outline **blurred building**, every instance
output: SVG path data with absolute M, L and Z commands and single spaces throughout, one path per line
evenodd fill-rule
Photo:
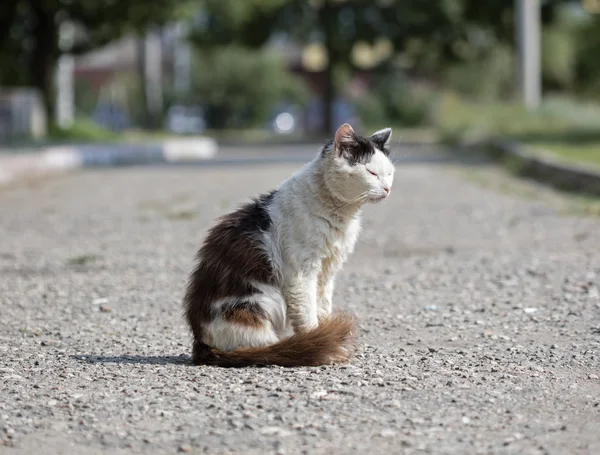
M 36 139 L 44 137 L 47 132 L 47 120 L 42 98 L 39 92 L 34 89 L 28 88 L 0 89 L 0 143 L 5 143 L 24 138 L 31 138 Z

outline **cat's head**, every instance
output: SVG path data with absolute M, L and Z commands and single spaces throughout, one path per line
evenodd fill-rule
M 390 194 L 393 182 L 395 168 L 389 157 L 390 151 L 388 146 L 392 132 L 391 128 L 385 128 L 368 137 L 364 137 L 357 135 L 349 124 L 344 124 L 337 130 L 334 140 L 324 148 L 323 158 L 329 161 L 325 174 L 326 183 L 332 193 L 339 199 L 346 202 L 377 202 L 383 200 Z

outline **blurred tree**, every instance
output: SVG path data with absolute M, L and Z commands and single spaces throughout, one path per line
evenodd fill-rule
M 62 23 L 69 22 L 83 31 L 72 50 L 73 54 L 87 51 L 116 39 L 126 33 L 140 31 L 151 25 L 158 25 L 174 17 L 180 12 L 187 2 L 181 1 L 174 7 L 172 0 L 129 0 L 125 1 L 107 0 L 1 0 L 0 5 L 0 64 L 3 68 L 0 83 L 29 84 L 37 88 L 42 92 L 47 110 L 51 112 L 53 104 L 52 93 L 53 79 L 56 63 L 61 51 L 59 44 L 59 31 Z
M 379 71 L 375 78 L 374 85 L 371 91 L 356 99 L 356 104 L 361 118 L 366 122 L 366 126 L 374 129 L 383 124 L 401 125 L 407 127 L 416 127 L 429 125 L 433 118 L 436 105 L 436 96 L 427 88 L 412 84 L 406 80 L 401 71 L 392 69 Z
M 421 58 L 429 56 L 427 61 L 435 73 L 443 75 L 445 84 L 460 92 L 480 98 L 494 99 L 510 97 L 514 92 L 516 68 L 515 51 L 515 10 L 516 0 L 456 0 L 457 18 L 452 23 L 452 37 L 440 45 L 434 42 L 419 50 Z M 541 0 L 541 6 L 544 46 L 543 60 L 544 82 L 550 82 L 555 86 L 567 87 L 569 83 L 569 67 L 572 63 L 572 46 L 562 29 L 555 26 L 560 19 L 560 11 L 563 5 L 573 2 L 571 0 Z M 560 61 L 559 53 L 564 60 Z
M 581 91 L 586 95 L 593 95 L 600 98 L 600 58 L 598 58 L 598 51 L 600 48 L 600 15 L 595 15 L 590 21 L 581 28 L 578 34 L 577 63 L 577 79 L 579 83 Z
M 497 43 L 512 43 L 514 39 L 514 1 L 500 0 L 246 0 L 200 0 L 205 13 L 193 32 L 193 40 L 200 46 L 235 44 L 250 47 L 262 46 L 274 33 L 283 32 L 303 43 L 320 43 L 326 52 L 323 133 L 332 132 L 332 104 L 336 94 L 334 72 L 340 66 L 354 67 L 353 52 L 358 43 L 372 43 L 384 37 L 396 50 L 405 53 L 411 66 L 435 71 L 452 62 L 471 61 L 485 55 Z M 546 0 L 543 4 L 543 20 L 551 23 L 555 6 L 569 0 Z
M 326 55 L 324 93 L 324 112 L 322 130 L 327 134 L 332 132 L 332 108 L 336 93 L 334 73 L 339 66 L 354 67 L 352 53 L 357 43 L 373 43 L 379 38 L 384 37 L 399 48 L 403 47 L 408 39 L 420 36 L 442 42 L 451 30 L 448 26 L 452 13 L 454 0 L 423 0 L 415 2 L 381 0 L 377 1 L 367 0 L 247 0 L 243 2 L 235 0 L 203 0 L 206 15 L 193 32 L 193 40 L 200 46 L 211 46 L 235 43 L 242 46 L 257 47 L 263 45 L 275 32 L 284 32 L 302 43 L 319 43 L 324 47 Z
M 203 104 L 207 121 L 210 127 L 219 128 L 238 128 L 256 125 L 268 119 L 279 101 L 300 105 L 306 97 L 303 91 L 304 85 L 288 72 L 280 55 L 242 48 L 232 45 L 213 50 L 199 52 L 194 61 L 196 69 L 193 73 L 192 84 L 193 89 L 190 101 L 198 101 Z

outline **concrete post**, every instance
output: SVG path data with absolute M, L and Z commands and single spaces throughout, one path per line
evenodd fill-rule
M 144 65 L 146 97 L 148 113 L 151 119 L 152 127 L 158 127 L 162 119 L 163 100 L 162 71 L 162 48 L 160 32 L 153 30 L 146 35 L 145 42 L 145 58 Z
M 191 52 L 190 45 L 187 40 L 188 29 L 184 22 L 179 22 L 176 27 L 176 36 L 174 54 L 174 84 L 175 92 L 181 96 L 185 96 L 190 93 L 191 85 Z
M 68 23 L 64 23 L 60 25 L 59 34 L 59 48 L 63 53 L 59 58 L 56 70 L 56 109 L 55 114 L 56 122 L 61 128 L 68 129 L 73 125 L 75 114 L 75 101 L 74 74 L 75 64 L 74 57 L 69 53 L 72 47 L 74 39 L 74 28 L 72 24 Z
M 540 0 L 516 0 L 517 3 L 516 8 L 517 37 L 519 60 L 519 72 L 520 92 L 524 103 L 527 108 L 531 110 L 537 109 L 541 102 L 541 21 Z

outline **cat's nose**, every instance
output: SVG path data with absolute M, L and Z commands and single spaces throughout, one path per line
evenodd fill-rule
M 390 193 L 391 189 L 390 187 L 386 186 L 383 187 L 383 188 L 386 193 L 387 196 Z

